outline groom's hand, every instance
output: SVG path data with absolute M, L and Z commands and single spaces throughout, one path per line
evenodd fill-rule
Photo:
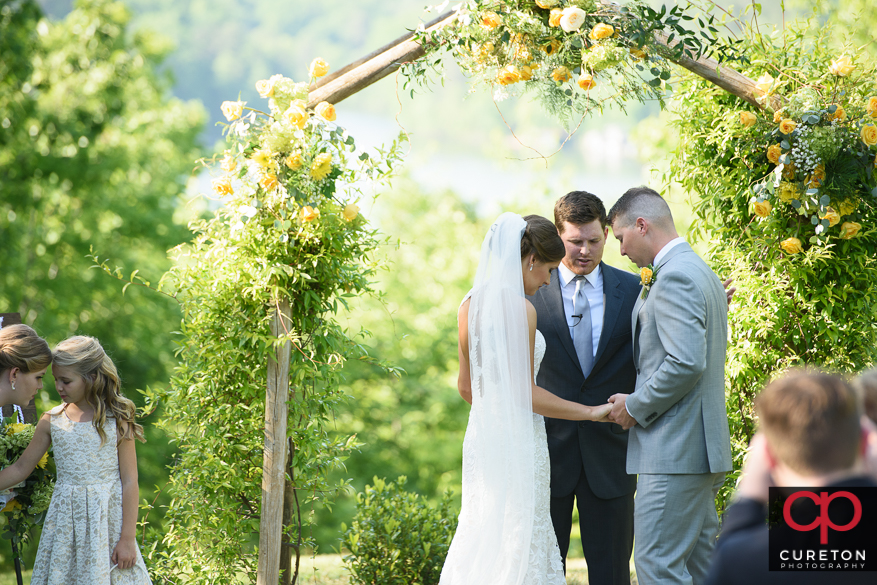
M 617 424 L 621 425 L 624 430 L 628 430 L 637 424 L 637 422 L 627 411 L 625 404 L 627 394 L 621 394 L 619 393 L 611 396 L 608 400 L 613 406 L 609 414 L 609 419 Z
M 734 278 L 730 278 L 722 283 L 725 289 L 727 300 L 728 305 L 730 305 L 733 297 L 738 288 L 729 286 L 734 282 Z

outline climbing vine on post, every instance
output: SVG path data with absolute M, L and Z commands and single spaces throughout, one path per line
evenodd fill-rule
M 336 123 L 335 107 L 325 102 L 307 110 L 308 82 L 299 83 L 278 74 L 256 85 L 269 107 L 264 112 L 238 100 L 223 103 L 228 146 L 218 166 L 210 165 L 215 199 L 221 203 L 213 218 L 193 223 L 194 240 L 173 250 L 175 265 L 159 286 L 180 300 L 183 312 L 178 353 L 180 361 L 168 389 L 148 392 L 148 399 L 165 404 L 161 425 L 177 443 L 179 452 L 168 487 L 172 497 L 165 538 L 147 551 L 157 582 L 203 584 L 255 579 L 260 523 L 266 387 L 269 360 L 277 358 L 277 349 L 289 344 L 288 459 L 289 525 L 285 527 L 286 554 L 315 546 L 308 529 L 314 504 L 329 501 L 345 484 L 330 485 L 326 473 L 340 464 L 355 442 L 327 432 L 327 424 L 343 396 L 338 384 L 339 366 L 347 359 L 368 358 L 355 333 L 347 331 L 334 318 L 350 297 L 372 292 L 371 281 L 378 266 L 373 254 L 382 239 L 359 212 L 358 202 L 390 177 L 400 155 L 399 143 L 371 155 L 356 149 L 355 139 Z M 327 65 L 317 58 L 311 66 L 311 81 L 327 72 Z M 273 439 L 285 446 L 283 436 Z

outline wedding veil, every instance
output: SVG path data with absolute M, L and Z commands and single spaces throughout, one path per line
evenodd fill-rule
M 523 284 L 520 245 L 527 223 L 517 214 L 503 213 L 491 227 L 484 240 L 468 313 L 469 351 L 472 397 L 472 407 L 464 446 L 463 503 L 458 530 L 454 537 L 442 575 L 441 585 L 468 585 L 484 583 L 522 584 L 527 571 L 535 508 L 534 429 L 532 403 L 533 368 Z

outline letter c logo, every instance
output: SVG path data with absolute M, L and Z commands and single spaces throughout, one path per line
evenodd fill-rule
M 841 491 L 830 495 L 826 492 L 820 492 L 819 496 L 812 492 L 806 491 L 800 491 L 793 494 L 785 501 L 783 512 L 784 519 L 789 526 L 798 531 L 809 531 L 820 527 L 820 544 L 827 544 L 828 527 L 838 531 L 848 531 L 855 527 L 860 522 L 862 515 L 862 508 L 860 500 L 854 495 L 847 491 Z M 792 520 L 791 507 L 794 501 L 802 497 L 810 499 L 820 507 L 820 516 L 805 527 Z M 854 517 L 848 524 L 841 526 L 833 523 L 829 518 L 828 511 L 831 501 L 842 496 L 851 502 L 854 508 Z

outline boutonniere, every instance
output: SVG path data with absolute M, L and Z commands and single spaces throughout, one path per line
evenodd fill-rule
M 641 295 L 641 299 L 645 300 L 647 298 L 651 285 L 654 284 L 657 274 L 657 270 L 651 264 L 640 269 L 641 284 L 643 288 Z

